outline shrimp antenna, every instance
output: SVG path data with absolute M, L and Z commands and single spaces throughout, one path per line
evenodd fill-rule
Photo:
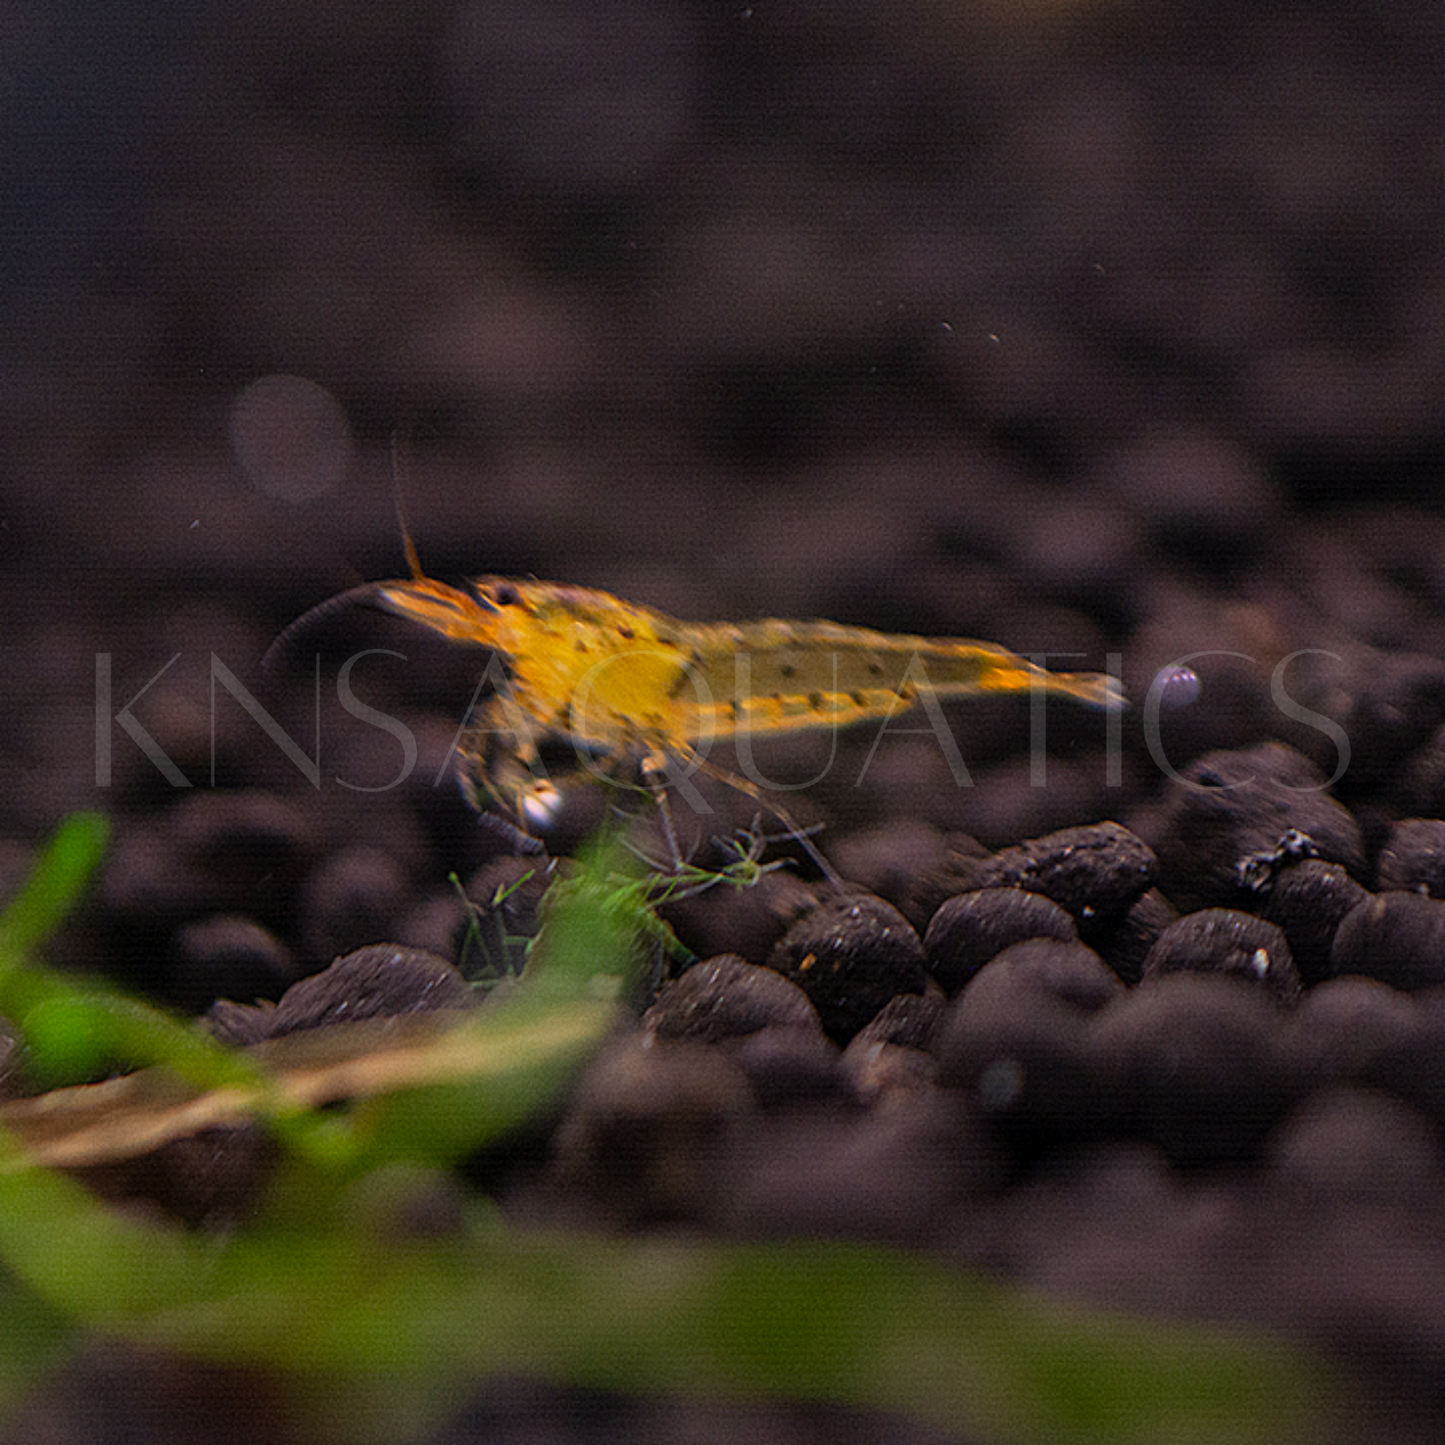
M 327 618 L 350 610 L 359 605 L 380 606 L 380 586 L 376 583 L 361 583 L 323 601 L 289 624 L 273 641 L 263 656 L 261 666 L 263 675 L 275 676 L 280 660 L 299 638 Z M 414 581 L 427 581 L 406 518 L 401 477 L 399 433 L 393 430 L 390 440 L 391 477 L 394 512 L 402 540 L 405 558 Z
M 399 455 L 400 445 L 398 432 L 393 430 L 390 439 L 390 450 L 392 485 L 394 510 L 403 545 L 404 555 L 413 581 L 427 581 L 406 517 L 401 480 Z

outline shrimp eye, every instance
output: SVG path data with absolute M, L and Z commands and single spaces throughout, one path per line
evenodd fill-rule
M 492 601 L 499 606 L 510 606 L 515 605 L 521 600 L 516 587 L 509 583 L 503 583 L 496 586 L 492 592 Z
M 552 830 L 561 812 L 563 801 L 561 793 L 549 780 L 539 780 L 522 790 L 517 800 L 518 812 L 525 825 L 539 835 L 544 835 Z

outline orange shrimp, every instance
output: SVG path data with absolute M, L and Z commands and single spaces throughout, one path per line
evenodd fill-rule
M 1107 710 L 1125 706 L 1117 679 L 1100 673 L 1049 672 L 998 646 L 973 640 L 889 634 L 825 621 L 685 622 L 594 588 L 484 576 L 460 588 L 425 577 L 408 538 L 412 578 L 368 585 L 357 592 L 451 640 L 490 647 L 505 663 L 508 682 L 481 703 L 459 742 L 462 780 L 477 807 L 500 806 L 525 834 L 548 831 L 562 803 L 541 762 L 540 748 L 568 742 L 587 765 L 604 772 L 635 759 L 663 808 L 671 847 L 677 852 L 663 781 L 670 761 L 702 768 L 757 798 L 754 785 L 705 762 L 712 743 L 884 721 L 920 703 L 1036 690 Z

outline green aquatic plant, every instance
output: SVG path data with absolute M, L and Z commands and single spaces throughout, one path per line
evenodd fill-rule
M 1066 1306 L 951 1269 L 928 1257 L 864 1245 L 800 1241 L 745 1245 L 673 1239 L 606 1239 L 516 1227 L 478 1196 L 443 1239 L 392 1238 L 357 1201 L 397 1170 L 439 1171 L 549 1107 L 622 1015 L 617 999 L 653 931 L 656 885 L 614 853 L 589 853 L 551 905 L 519 981 L 474 1015 L 349 1025 L 242 1054 L 197 1039 L 186 1025 L 95 985 L 78 985 L 46 968 L 36 955 L 79 895 L 105 841 L 98 819 L 67 822 L 0 923 L 0 1000 L 45 1068 L 122 1057 L 131 1075 L 6 1106 L 0 1115 L 0 1402 L 14 1401 L 49 1363 L 94 1331 L 182 1357 L 256 1367 L 286 1385 L 295 1438 L 397 1441 L 424 1434 L 471 1384 L 500 1371 L 638 1393 L 679 1392 L 716 1399 L 829 1401 L 908 1415 L 972 1438 L 1025 1442 L 1315 1442 L 1349 1426 L 1340 1389 L 1310 1360 L 1276 1342 Z M 40 1161 L 65 1137 L 119 1150 L 153 1147 L 157 1131 L 124 1132 L 161 1117 L 174 1127 L 253 1117 L 277 1129 L 284 1159 L 269 1209 L 223 1236 L 157 1225 L 105 1207 L 69 1175 Z M 76 1041 L 52 1027 L 57 1011 L 80 1024 Z

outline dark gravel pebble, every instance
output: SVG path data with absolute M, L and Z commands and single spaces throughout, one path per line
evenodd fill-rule
M 1142 981 L 1147 984 L 1173 973 L 1222 974 L 1259 986 L 1281 1002 L 1292 1004 L 1300 997 L 1301 983 L 1283 930 L 1254 915 L 1226 909 L 1205 909 L 1183 916 L 1163 931 L 1146 957 Z
M 1415 891 L 1437 898 L 1445 897 L 1445 818 L 1405 818 L 1394 823 L 1377 859 L 1378 885 L 1381 891 Z
M 923 947 L 916 932 L 899 911 L 882 900 L 868 895 L 850 894 L 831 898 L 797 921 L 772 950 L 768 965 L 799 985 L 812 1001 L 829 1036 L 845 1044 L 896 994 L 923 993 L 926 979 Z
M 1089 1049 L 1089 1023 L 1096 1013 L 1124 993 L 1124 987 L 1096 954 L 1080 943 L 1037 939 L 1011 946 L 984 966 L 952 1004 L 934 1043 L 941 1085 L 965 1090 L 984 1115 L 1032 1142 L 1088 1134 L 1098 1127 L 1100 1102 Z
M 928 1048 L 946 1011 L 946 1000 L 937 988 L 931 986 L 922 994 L 898 994 L 850 1041 L 849 1048 L 882 1043 L 914 1049 Z
M 236 915 L 216 915 L 184 925 L 174 936 L 167 992 L 179 1006 L 194 1013 L 205 1009 L 222 995 L 254 999 L 277 999 L 297 978 L 298 970 L 291 952 L 279 938 L 254 920 Z
M 1370 895 L 1341 865 L 1316 859 L 1304 859 L 1282 868 L 1267 892 L 1260 915 L 1283 929 L 1301 979 L 1308 987 L 1332 976 L 1332 950 L 1337 929 L 1346 915 Z
M 732 952 L 756 964 L 769 963 L 771 954 L 788 929 L 817 905 L 817 895 L 809 885 L 790 872 L 779 870 L 766 875 L 754 886 L 745 888 L 717 887 L 692 897 L 660 906 L 658 913 L 671 925 L 679 940 L 702 959 Z
M 239 1222 L 259 1200 L 280 1151 L 266 1130 L 252 1123 L 233 1127 L 213 1128 L 170 1142 L 136 1159 L 77 1171 L 88 1187 L 104 1197 L 149 1205 L 193 1227 L 222 1227 Z
M 1135 989 L 1099 1016 L 1091 1041 L 1100 1077 L 1109 1097 L 1108 1111 L 1120 1125 L 1160 1147 L 1174 1163 L 1185 1166 L 1244 1162 L 1252 1158 L 1274 1124 L 1293 1103 L 1297 1089 L 1283 1053 L 1279 1011 L 1263 991 L 1214 974 L 1181 973 L 1161 978 L 1155 985 Z
M 47 1374 L 47 1384 L 8 1407 L 0 1433 L 4 1445 L 44 1441 L 48 1445 L 124 1445 L 143 1439 L 150 1445 L 184 1445 L 195 1438 L 196 1421 L 204 1418 L 209 1445 L 277 1445 L 287 1431 L 280 1422 L 294 1417 L 286 1404 L 283 1384 L 259 1367 L 205 1362 L 124 1343 L 108 1336 L 66 1353 Z
M 796 1027 L 817 1032 L 821 1027 L 817 1012 L 804 991 L 774 970 L 749 963 L 735 955 L 725 954 L 698 962 L 663 987 L 657 999 L 642 1018 L 644 1028 L 661 1039 L 690 1038 L 703 1042 L 746 1036 L 769 1027 Z
M 625 1445 L 769 1445 L 880 1445 L 960 1445 L 956 1436 L 902 1419 L 828 1403 L 762 1403 L 695 1400 L 669 1394 L 641 1396 L 548 1382 L 525 1376 L 491 1373 L 450 1404 L 447 1420 L 417 1440 L 417 1445 Z M 81 1432 L 46 1445 L 129 1445 L 109 1438 L 97 1441 Z M 212 1445 L 256 1444 L 258 1438 L 240 1434 L 217 1437 Z M 155 1441 L 153 1445 L 190 1445 L 180 1436 Z M 19 1433 L 16 1442 L 33 1438 Z
M 587 1067 L 553 1141 L 553 1180 L 558 1190 L 590 1199 L 609 1218 L 632 1223 L 695 1218 L 714 1190 L 714 1174 L 731 1134 L 755 1106 L 744 1073 L 727 1053 L 689 1041 L 664 1042 L 638 1031 L 612 1043 Z
M 1221 435 L 1202 430 L 1153 431 L 1106 460 L 1112 487 L 1134 516 L 1161 542 L 1177 549 L 1194 564 L 1203 559 L 1216 565 L 1239 562 L 1241 552 L 1260 546 L 1281 503 L 1271 479 L 1254 455 Z
M 1352 1071 L 1358 1084 L 1392 1094 L 1410 1103 L 1427 1115 L 1439 1129 L 1445 1129 L 1445 1071 L 1441 1067 L 1441 1059 L 1445 1057 L 1445 998 L 1434 991 L 1417 995 L 1421 1005 L 1403 1037 L 1390 1038 L 1388 1047 L 1376 1048 L 1369 1057 L 1360 1061 Z
M 1271 1140 L 1266 1161 L 1275 1183 L 1331 1203 L 1332 1207 L 1369 1198 L 1384 1202 L 1425 1201 L 1437 1196 L 1445 1179 L 1445 1169 L 1435 1125 L 1416 1109 L 1398 1099 L 1374 1091 L 1342 1088 L 1315 1093 L 1284 1121 Z
M 1341 723 L 1351 746 L 1346 781 L 1353 790 L 1372 789 L 1396 777 L 1406 759 L 1429 740 L 1445 712 L 1445 661 L 1416 653 L 1383 652 L 1372 649 L 1360 649 L 1346 661 L 1342 687 L 1352 696 L 1352 705 Z
M 1373 1078 L 1376 1063 L 1410 1048 L 1423 1026 L 1423 1013 L 1416 998 L 1369 977 L 1347 975 L 1327 980 L 1307 990 L 1290 1019 L 1290 1030 L 1286 1043 L 1300 1076 L 1312 1089 Z
M 1393 778 L 1387 780 L 1387 794 L 1398 812 L 1434 817 L 1445 816 L 1445 726 L 1439 726 L 1424 744 L 1404 761 Z
M 864 1238 L 906 1245 L 922 1244 L 936 1233 L 939 1217 L 960 1199 L 991 1189 L 1004 1174 L 999 1148 L 986 1127 L 956 1094 L 942 1093 L 904 1109 L 875 1112 L 860 1119 L 837 1116 L 823 1119 L 794 1117 L 741 1143 L 726 1180 L 719 1221 L 728 1232 L 741 1235 Z M 807 1168 L 799 1169 L 798 1159 L 807 1158 Z
M 949 995 L 957 993 L 988 961 L 1013 944 L 1033 938 L 1049 938 L 1060 941 L 1077 941 L 1078 935 L 1072 916 L 1045 896 L 1015 888 L 994 887 L 963 894 L 946 901 L 933 916 L 923 940 L 929 973 Z
M 1340 864 L 1357 877 L 1364 875 L 1365 861 L 1360 829 L 1348 811 L 1323 791 L 1325 776 L 1303 755 L 1281 743 L 1271 742 L 1249 749 L 1209 753 L 1189 764 L 1167 785 L 1162 822 L 1155 840 L 1161 889 L 1182 912 L 1211 907 L 1252 907 L 1260 890 L 1244 881 L 1243 868 L 1268 881 L 1268 859 L 1277 855 L 1291 830 L 1305 837 L 1316 856 Z
M 914 1096 L 933 1085 L 937 1075 L 937 1062 L 929 1050 L 945 1012 L 946 1004 L 942 992 L 934 984 L 925 993 L 896 995 L 846 1046 L 841 1062 L 861 1102 L 872 1106 L 885 1096 Z
M 248 1007 L 225 1000 L 215 1004 L 206 1017 L 212 1033 L 227 1042 L 244 1045 L 302 1030 L 338 1023 L 444 1009 L 477 1007 L 478 995 L 447 960 L 413 949 L 384 944 L 367 946 L 335 961 L 330 967 L 291 986 L 275 1007 Z
M 920 820 L 900 819 L 844 836 L 828 852 L 839 874 L 862 890 L 874 894 L 893 904 L 921 935 L 939 906 L 948 898 L 969 889 L 978 866 L 991 855 L 983 845 L 965 834 L 944 832 Z
M 183 855 L 199 866 L 220 869 L 234 879 L 238 867 L 260 876 L 284 875 L 308 859 L 316 841 L 310 819 L 301 808 L 270 792 L 239 790 L 206 790 L 185 796 L 168 811 L 167 823 Z
M 1150 888 L 1136 900 L 1123 917 L 1114 926 L 1093 939 L 1093 945 L 1113 971 L 1127 984 L 1137 983 L 1143 974 L 1145 960 L 1155 941 L 1178 917 L 1177 911 L 1157 888 Z
M 910 1107 L 919 1095 L 933 1090 L 938 1074 L 937 1061 L 930 1052 L 885 1041 L 869 1040 L 860 1032 L 843 1052 L 842 1065 L 858 1100 L 867 1107 L 876 1107 L 884 1100 L 900 1100 Z
M 374 846 L 359 843 L 333 854 L 307 876 L 301 896 L 303 946 L 311 960 L 333 958 L 390 935 L 411 899 L 411 884 L 405 868 L 391 853 Z
M 743 1071 L 762 1110 L 777 1112 L 793 1110 L 813 1111 L 819 1108 L 851 1108 L 857 1104 L 858 1097 L 837 1045 L 822 1033 L 791 1027 L 768 1027 L 739 1041 L 729 1049 L 730 1056 Z
M 1044 895 L 1072 915 L 1084 940 L 1118 920 L 1153 883 L 1156 863 L 1153 851 L 1130 830 L 1114 822 L 1062 829 L 1000 851 L 980 865 L 974 879 L 974 888 L 1017 888 Z
M 300 879 L 305 876 L 317 842 L 307 814 L 284 799 L 268 793 L 207 791 L 187 796 L 141 824 L 120 833 L 100 872 L 96 901 L 111 917 L 154 925 L 157 921 L 189 919 L 215 912 L 243 913 L 271 926 L 289 923 Z
M 455 963 L 467 977 L 473 978 L 480 969 L 479 951 L 474 944 L 470 926 L 473 915 L 471 910 L 453 888 L 444 893 L 436 893 L 413 904 L 398 920 L 393 935 L 394 941 L 404 946 L 432 953 Z
M 1368 896 L 1345 916 L 1335 933 L 1330 965 L 1333 974 L 1359 974 L 1375 978 L 1399 990 L 1412 991 L 1445 985 L 1445 902 L 1413 892 L 1389 892 Z
M 459 1178 L 443 1169 L 409 1164 L 395 1164 L 374 1169 L 361 1178 L 347 1191 L 344 1208 L 347 1225 L 390 1245 L 452 1237 L 461 1230 L 467 1219 L 468 1192 Z

